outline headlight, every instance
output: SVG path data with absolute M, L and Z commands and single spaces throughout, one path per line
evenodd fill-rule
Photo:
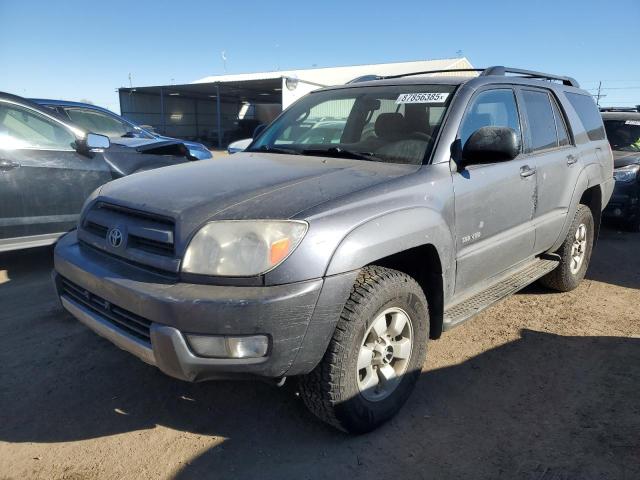
M 631 165 L 617 169 L 613 172 L 615 180 L 619 182 L 629 182 L 633 181 L 636 177 L 640 169 L 640 165 Z
M 307 231 L 307 222 L 297 221 L 241 220 L 243 221 L 214 221 L 201 228 L 191 241 L 185 254 L 182 266 L 182 272 L 215 276 L 248 277 L 265 273 L 282 263 L 297 247 Z

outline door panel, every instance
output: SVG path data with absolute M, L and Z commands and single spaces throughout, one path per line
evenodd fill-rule
M 456 294 L 461 293 L 521 262 L 532 255 L 535 239 L 533 219 L 536 191 L 536 180 L 535 167 L 530 161 L 521 155 L 512 161 L 469 166 L 461 172 L 453 172 L 453 180 L 455 199 L 455 218 L 457 259 Z M 502 126 L 512 128 L 522 139 L 522 131 L 514 91 L 510 88 L 496 88 L 481 91 L 471 100 L 460 127 L 458 139 L 462 146 L 477 129 L 486 126 Z
M 91 192 L 111 179 L 111 173 L 101 153 L 95 153 L 91 158 L 72 151 L 16 150 L 16 159 L 20 162 L 23 187 L 23 203 L 26 217 L 25 236 L 65 232 L 75 227 L 82 205 Z
M 509 162 L 468 167 L 463 174 L 454 174 L 456 226 L 457 272 L 456 289 L 457 293 L 472 287 L 481 281 L 500 273 L 532 255 L 535 237 L 535 230 L 532 222 L 533 216 L 536 174 L 522 178 L 520 170 L 530 165 L 530 161 L 517 159 Z
M 522 88 L 519 92 L 525 123 L 526 150 L 537 170 L 537 199 L 534 218 L 536 230 L 536 239 L 534 250 L 536 254 L 546 251 L 554 244 L 564 224 L 579 171 L 578 164 L 579 155 L 569 138 L 566 121 L 551 93 L 541 89 Z
M 26 213 L 22 189 L 24 172 L 20 170 L 18 162 L 16 162 L 14 152 L 10 150 L 4 150 L 0 148 L 0 241 L 3 239 L 21 237 L 25 235 L 25 226 L 22 220 Z

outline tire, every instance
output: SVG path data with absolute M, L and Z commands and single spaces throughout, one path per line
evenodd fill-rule
M 364 433 L 374 429 L 395 415 L 410 395 L 420 374 L 425 358 L 429 327 L 428 304 L 422 289 L 413 278 L 401 272 L 377 266 L 363 267 L 352 288 L 324 357 L 312 372 L 300 378 L 299 385 L 300 394 L 309 410 L 323 421 L 347 433 Z M 403 325 L 403 314 L 408 319 L 400 333 L 393 336 Z M 364 368 L 358 368 L 359 360 L 361 365 L 371 362 Z M 393 380 L 383 381 L 384 377 Z
M 539 281 L 541 284 L 550 289 L 562 292 L 567 292 L 576 288 L 584 278 L 588 267 L 592 252 L 595 231 L 593 217 L 591 211 L 587 206 L 580 204 L 578 207 L 566 237 L 560 249 L 556 253 L 561 257 L 560 264 L 554 270 L 543 277 Z M 580 227 L 585 227 L 584 240 L 578 248 L 578 238 L 583 236 L 577 233 Z M 576 261 L 579 251 L 582 252 L 581 262 Z

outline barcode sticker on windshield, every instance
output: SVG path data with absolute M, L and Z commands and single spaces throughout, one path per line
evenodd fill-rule
M 631 125 L 640 126 L 640 120 L 628 120 L 624 122 L 627 125 Z
M 450 93 L 407 93 L 399 95 L 395 103 L 397 104 L 418 103 L 444 103 Z

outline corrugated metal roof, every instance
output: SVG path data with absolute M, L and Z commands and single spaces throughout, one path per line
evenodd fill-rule
M 237 82 L 241 81 L 274 79 L 284 77 L 291 77 L 323 85 L 330 85 L 343 84 L 355 78 L 367 75 L 396 75 L 419 71 L 451 69 L 456 68 L 473 68 L 471 64 L 466 58 L 455 58 L 375 64 L 305 69 L 261 72 L 242 74 L 220 75 L 210 76 L 197 80 L 191 83 Z M 451 75 L 459 76 L 464 75 L 459 72 Z

